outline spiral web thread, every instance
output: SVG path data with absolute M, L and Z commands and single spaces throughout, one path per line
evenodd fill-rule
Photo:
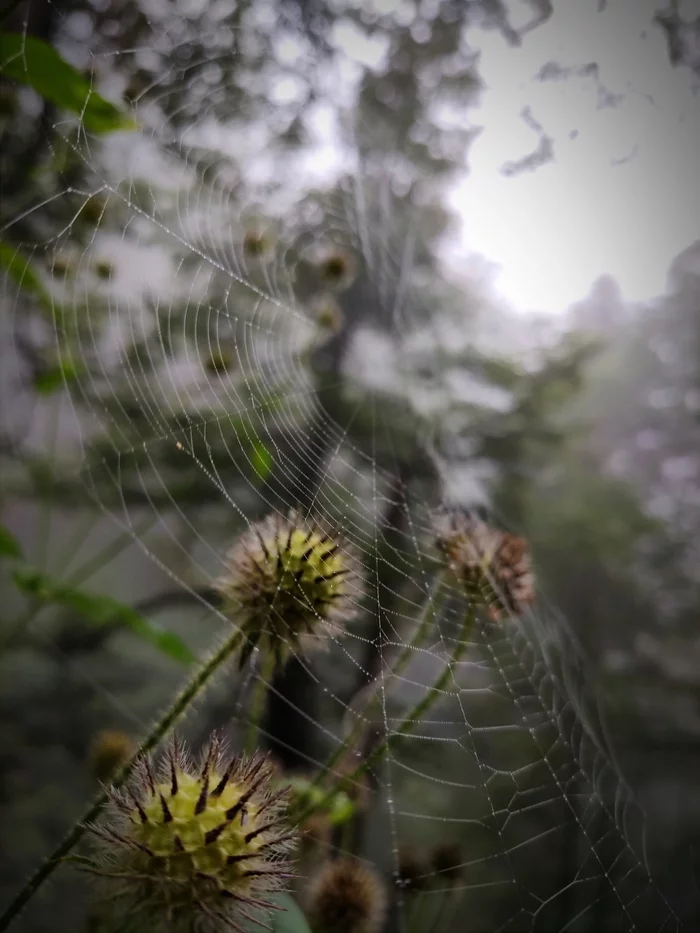
M 335 173 L 308 181 L 306 173 L 324 164 L 323 152 L 294 154 L 278 147 L 273 124 L 288 126 L 294 109 L 293 80 L 301 76 L 323 94 L 340 93 L 340 115 L 347 117 L 353 95 L 337 79 L 339 64 L 296 37 L 300 51 L 280 77 L 266 72 L 266 86 L 282 88 L 281 103 L 269 102 L 267 123 L 226 84 L 226 67 L 251 38 L 270 28 L 262 5 L 259 19 L 235 28 L 152 15 L 148 44 L 90 57 L 92 71 L 104 81 L 137 63 L 152 70 L 154 79 L 133 96 L 139 131 L 96 140 L 71 121 L 54 125 L 53 153 L 80 167 L 80 184 L 59 169 L 49 191 L 21 207 L 3 229 L 43 270 L 57 313 L 30 334 L 64 358 L 80 353 L 70 409 L 63 407 L 57 483 L 68 499 L 75 477 L 172 582 L 216 614 L 203 587 L 221 571 L 226 543 L 266 512 L 294 505 L 295 490 L 314 474 L 307 510 L 341 529 L 348 544 L 365 556 L 367 583 L 363 611 L 380 619 L 378 686 L 382 710 L 372 725 L 388 737 L 453 653 L 462 615 L 458 595 L 449 589 L 426 640 L 401 676 L 390 676 L 391 659 L 407 644 L 435 571 L 430 513 L 400 480 L 407 420 L 423 450 L 431 445 L 425 419 L 410 416 L 413 394 L 412 347 L 439 338 L 418 264 L 420 204 L 406 216 L 405 171 L 395 158 L 366 160 L 346 143 L 362 133 L 346 132 Z M 565 929 L 676 930 L 683 926 L 646 864 L 643 822 L 609 751 L 577 646 L 564 620 L 541 592 L 532 612 L 474 632 L 468 651 L 431 715 L 394 746 L 373 777 L 373 792 L 383 815 L 378 832 L 387 834 L 385 869 L 398 876 L 401 846 L 459 838 L 465 857 L 453 895 L 470 915 L 488 919 L 490 929 Z M 315 394 L 307 359 L 320 334 L 313 315 L 318 289 L 301 298 L 295 293 L 305 258 L 330 247 L 348 248 L 359 261 L 374 315 L 366 318 L 398 360 L 392 389 L 372 384 L 377 372 L 362 368 L 363 345 L 327 392 L 351 390 L 337 411 L 328 411 Z M 323 675 L 324 663 L 303 662 L 325 695 L 323 720 L 314 724 L 330 752 L 364 712 Z M 352 627 L 332 645 L 333 664 L 358 677 L 367 631 Z M 24 458 L 43 444 L 40 404 L 31 418 L 7 426 Z M 26 334 L 27 297 L 8 278 L 4 295 L 13 335 Z M 390 544 L 387 511 L 398 507 L 406 530 L 402 551 Z M 251 256 L 244 239 L 251 229 L 267 237 L 264 257 Z M 398 924 L 407 930 L 411 911 L 410 895 L 398 888 Z M 425 899 L 438 901 L 448 884 L 427 869 L 433 883 Z M 237 165 L 215 149 L 217 143 L 245 150 Z M 241 105 L 228 138 L 221 127 L 231 116 L 232 100 Z M 88 232 L 79 226 L 86 203 L 93 206 Z M 17 342 L 14 377 L 22 384 L 21 348 Z M 386 570 L 405 585 L 400 595 L 385 580 Z M 195 24 L 200 55 L 181 63 L 192 50 Z M 151 517 L 161 538 L 140 531 Z M 314 183 L 319 191 L 313 211 L 306 196 Z M 194 489 L 205 490 L 209 501 L 195 504 Z M 272 461 L 272 471 L 262 467 L 261 448 Z M 293 24 L 278 26 L 281 35 L 293 36 Z M 327 193 L 342 174 L 341 193 Z

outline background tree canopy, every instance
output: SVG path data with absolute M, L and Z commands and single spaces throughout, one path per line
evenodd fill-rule
M 283 771 L 304 780 L 351 729 L 367 689 L 382 684 L 382 707 L 371 708 L 356 755 L 361 761 L 420 698 L 453 651 L 458 601 L 449 595 L 426 641 L 399 677 L 390 663 L 410 642 L 435 563 L 431 526 L 442 505 L 461 505 L 528 539 L 533 551 L 539 597 L 527 616 L 477 630 L 434 711 L 368 774 L 361 805 L 339 797 L 324 854 L 342 851 L 375 864 L 391 893 L 385 931 L 693 929 L 700 920 L 700 572 L 700 215 L 692 152 L 698 129 L 698 12 L 696 4 L 539 2 L 317 2 L 313 0 L 118 0 L 63 4 L 26 0 L 0 11 L 1 518 L 0 719 L 2 905 L 67 829 L 95 790 L 95 737 L 113 729 L 137 741 L 195 663 L 227 629 L 214 581 L 227 548 L 251 523 L 292 508 L 336 526 L 361 555 L 367 587 L 357 623 L 325 655 L 290 660 L 270 685 L 260 735 Z M 219 679 L 185 722 L 186 735 L 198 749 L 215 726 L 241 745 L 261 670 L 254 653 L 241 671 Z M 34 931 L 105 929 L 89 909 L 84 880 L 62 869 L 16 925 Z M 421 861 L 410 884 L 410 858 L 451 841 L 460 845 L 459 878 Z M 665 285 L 635 294 L 610 271 L 637 269 L 667 269 Z M 516 295 L 488 242 L 502 243 L 531 293 Z M 615 185 L 644 193 L 616 216 Z

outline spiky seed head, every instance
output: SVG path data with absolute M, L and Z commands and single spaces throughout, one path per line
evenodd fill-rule
M 233 364 L 234 358 L 231 352 L 224 350 L 214 350 L 206 359 L 204 364 L 207 371 L 213 374 L 220 374 L 229 370 Z
M 461 877 L 464 865 L 464 858 L 462 850 L 459 844 L 454 842 L 444 842 L 436 845 L 432 851 L 430 857 L 433 870 L 438 875 L 445 881 L 451 883 L 455 883 Z
M 387 898 L 384 884 L 375 870 L 362 862 L 346 857 L 328 861 L 312 881 L 309 889 L 307 914 L 313 933 L 378 933 L 384 922 L 387 904 Z
M 271 791 L 271 768 L 265 756 L 257 754 L 250 758 L 226 758 L 219 739 L 213 735 L 196 765 L 175 739 L 157 769 L 149 756 L 142 760 L 125 790 L 112 789 L 102 822 L 88 826 L 96 842 L 88 871 L 98 878 L 109 919 L 138 918 L 142 929 L 175 933 L 234 931 L 242 933 L 248 919 L 260 923 L 274 907 L 267 895 L 283 888 L 291 874 L 288 854 L 295 844 L 295 835 L 286 822 L 287 790 Z
M 349 251 L 339 247 L 335 247 L 323 253 L 318 262 L 318 270 L 323 284 L 328 288 L 336 291 L 345 289 L 354 281 L 357 270 L 355 258 Z
M 226 571 L 214 584 L 222 598 L 222 611 L 240 626 L 247 640 L 240 659 L 241 666 L 256 646 L 263 654 L 272 653 L 279 668 L 291 655 L 327 646 L 329 636 L 339 634 L 347 621 L 354 615 L 359 589 L 359 577 L 355 570 L 357 562 L 352 553 L 318 524 L 291 512 L 286 516 L 272 515 L 243 534 L 226 556 Z
M 398 853 L 398 859 L 396 885 L 406 891 L 413 892 L 425 889 L 428 885 L 430 874 L 430 868 L 413 847 L 401 846 Z
M 451 570 L 458 578 L 471 599 L 488 607 L 491 617 L 496 620 L 505 612 L 520 613 L 534 601 L 534 579 L 529 548 L 526 540 L 492 527 L 477 517 L 460 510 L 443 512 L 436 521 L 435 534 L 436 545 L 446 559 Z
M 344 317 L 343 312 L 337 301 L 331 295 L 325 295 L 313 304 L 313 313 L 315 320 L 321 331 L 327 334 L 337 334 L 342 329 L 344 322 Z
M 109 260 L 98 260 L 94 266 L 94 271 L 97 277 L 102 280 L 108 280 L 112 278 L 114 273 L 114 266 Z
M 94 738 L 91 745 L 89 756 L 91 772 L 97 780 L 104 782 L 108 781 L 128 761 L 135 750 L 132 740 L 129 736 L 119 730 L 102 730 Z
M 262 258 L 268 255 L 272 248 L 272 238 L 261 230 L 257 229 L 251 229 L 245 232 L 243 240 L 243 249 L 246 255 L 252 258 Z

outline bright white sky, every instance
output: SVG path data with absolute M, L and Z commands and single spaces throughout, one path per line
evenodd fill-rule
M 644 300 L 663 292 L 669 261 L 700 236 L 700 99 L 692 95 L 690 71 L 669 66 L 663 32 L 651 24 L 655 3 L 644 0 L 610 0 L 608 10 L 599 14 L 594 0 L 557 0 L 551 20 L 527 35 L 520 49 L 509 48 L 496 32 L 470 31 L 469 43 L 482 51 L 480 69 L 487 86 L 480 107 L 469 116 L 486 128 L 471 150 L 469 179 L 454 193 L 452 204 L 464 217 L 465 245 L 503 266 L 495 284 L 502 296 L 519 310 L 560 311 L 587 294 L 594 279 L 606 272 L 616 277 L 627 300 Z M 554 141 L 555 161 L 516 177 L 505 177 L 500 170 L 503 163 L 525 156 L 536 148 L 540 138 L 519 116 L 526 106 Z M 601 82 L 611 92 L 626 94 L 618 107 L 598 109 L 598 88 L 594 77 L 570 77 L 566 80 L 538 82 L 533 77 L 549 59 L 568 67 L 598 62 Z

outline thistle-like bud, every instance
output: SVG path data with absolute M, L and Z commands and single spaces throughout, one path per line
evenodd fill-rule
M 378 933 L 384 921 L 387 904 L 387 899 L 384 885 L 375 870 L 360 862 L 349 858 L 340 858 L 326 863 L 312 883 L 309 890 L 307 914 L 313 933 Z
M 486 605 L 492 618 L 497 619 L 505 612 L 520 613 L 534 601 L 534 580 L 529 549 L 526 540 L 492 527 L 480 519 L 465 512 L 457 510 L 443 513 L 436 523 L 435 536 L 436 545 L 448 561 L 449 567 L 459 579 L 467 594 L 474 602 Z
M 219 738 L 214 735 L 196 767 L 175 739 L 168 747 L 162 766 L 157 770 L 148 756 L 138 764 L 133 780 L 122 790 L 113 789 L 101 824 L 88 826 L 98 843 L 89 870 L 100 882 L 109 919 L 138 918 L 139 928 L 172 933 L 244 931 L 246 920 L 264 925 L 264 916 L 277 907 L 265 896 L 282 888 L 292 875 L 287 856 L 296 839 L 286 820 L 286 788 L 273 793 L 270 786 L 271 770 L 267 757 L 257 754 L 248 759 L 223 757 Z
M 434 872 L 447 882 L 451 884 L 455 883 L 461 877 L 464 864 L 464 859 L 462 850 L 458 843 L 452 842 L 444 842 L 435 846 L 431 853 L 431 862 Z
M 214 583 L 222 598 L 222 610 L 241 627 L 247 642 L 239 660 L 242 666 L 256 645 L 264 653 L 273 652 L 278 667 L 282 666 L 291 655 L 327 645 L 328 636 L 340 634 L 344 624 L 354 613 L 359 590 L 354 557 L 318 525 L 290 511 L 286 517 L 275 514 L 253 527 L 238 540 L 226 557 L 227 571 Z
M 98 781 L 106 782 L 116 773 L 118 769 L 128 761 L 135 749 L 132 740 L 123 732 L 116 730 L 103 730 L 95 736 L 91 745 L 89 756 L 91 772 Z

